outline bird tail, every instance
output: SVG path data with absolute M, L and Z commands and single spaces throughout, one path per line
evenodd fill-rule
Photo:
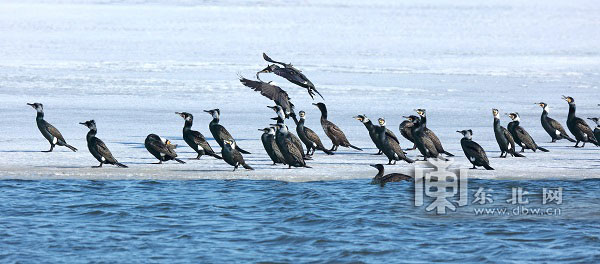
M 331 151 L 323 147 L 319 147 L 318 150 L 320 150 L 327 154 L 328 155 L 333 155 L 335 154 Z
M 565 134 L 562 135 L 564 139 L 566 139 L 571 142 L 576 142 L 576 140 L 575 140 L 569 136 Z
M 415 161 L 405 156 L 404 156 L 403 160 L 409 163 L 414 163 Z
M 78 149 L 66 143 L 64 143 L 64 146 L 70 149 L 74 152 L 78 151 L 76 150 Z
M 357 150 L 362 151 L 364 151 L 362 149 L 353 145 L 350 144 L 347 146 Z
M 247 151 L 242 149 L 236 145 L 236 150 L 237 150 L 242 153 L 247 154 L 251 154 L 251 153 Z
M 514 156 L 517 157 L 525 157 L 525 156 L 517 152 L 513 149 L 510 153 Z
M 308 168 L 313 168 L 305 164 L 303 167 Z
M 209 153 L 205 153 L 208 155 L 214 157 L 218 159 L 222 159 L 222 157 L 217 154 L 213 152 Z
M 537 148 L 542 151 L 544 152 L 548 152 L 550 151 L 544 148 L 539 146 Z
M 129 167 L 121 163 L 117 162 L 116 161 L 115 165 L 122 168 L 127 168 Z
M 443 152 L 443 153 L 448 156 L 451 157 L 455 156 L 454 155 L 446 151 Z
M 245 163 L 240 164 L 246 169 L 249 170 L 254 170 L 251 166 Z
M 488 164 L 484 164 L 483 167 L 487 170 L 494 170 L 494 168 L 493 168 Z
M 173 158 L 174 160 L 180 163 L 184 164 L 187 162 L 184 162 L 184 161 L 177 158 Z

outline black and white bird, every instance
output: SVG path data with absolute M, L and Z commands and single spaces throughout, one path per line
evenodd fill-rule
M 492 109 L 492 111 L 494 118 L 493 126 L 494 130 L 495 137 L 501 151 L 500 158 L 506 158 L 509 153 L 514 157 L 526 157 L 516 151 L 516 144 L 512 135 L 509 131 L 500 124 L 500 115 L 498 109 Z
M 455 131 L 461 133 L 463 137 L 460 142 L 463 150 L 468 160 L 472 163 L 473 167 L 472 169 L 476 169 L 477 166 L 483 166 L 487 170 L 495 170 L 489 165 L 489 161 L 487 157 L 486 153 L 482 147 L 477 143 L 472 140 L 472 136 L 473 132 L 469 129 L 470 130 Z
M 396 161 L 403 160 L 409 163 L 414 163 L 414 160 L 407 157 L 402 149 L 399 144 L 398 140 L 388 135 L 386 127 L 386 121 L 382 118 L 378 119 L 379 126 L 375 127 L 375 131 L 377 136 L 376 138 L 379 144 L 382 148 L 383 153 L 385 154 L 388 159 L 388 165 L 392 165 L 392 160 L 394 165 L 396 164 Z
M 438 153 L 447 155 L 448 156 L 455 156 L 445 150 L 444 149 L 440 140 L 437 136 L 432 130 L 427 127 L 427 119 L 426 110 L 424 109 L 414 109 L 421 118 L 421 124 L 423 127 L 423 134 L 430 138 L 436 149 Z
M 226 128 L 219 124 L 220 116 L 220 109 L 213 109 L 211 110 L 203 110 L 210 114 L 213 118 L 209 124 L 209 129 L 214 138 L 222 149 L 224 146 L 224 140 L 235 141 L 231 135 Z M 234 144 L 236 149 L 242 153 L 247 154 L 251 153 L 247 151 L 242 149 L 236 144 Z
M 553 143 L 561 139 L 566 139 L 572 142 L 577 142 L 569 136 L 561 124 L 557 121 L 547 116 L 549 112 L 549 107 L 545 102 L 535 103 L 543 109 L 540 120 L 543 128 L 548 133 L 551 138 Z
M 310 168 L 306 163 L 304 157 L 303 149 L 298 147 L 298 144 L 293 141 L 287 126 L 282 123 L 272 124 L 277 130 L 275 139 L 277 145 L 284 157 L 285 161 L 289 168 L 294 167 L 305 167 Z
M 43 136 L 47 139 L 51 146 L 48 151 L 41 151 L 44 152 L 52 152 L 56 145 L 60 146 L 64 146 L 70 149 L 75 152 L 77 149 L 67 143 L 61 133 L 51 124 L 44 120 L 44 115 L 43 104 L 39 103 L 26 103 L 34 108 L 37 112 L 36 121 L 38 127 Z
M 235 145 L 235 141 L 231 140 L 224 140 L 224 146 L 221 153 L 223 158 L 229 165 L 234 166 L 233 172 L 234 171 L 241 165 L 244 168 L 248 170 L 254 170 L 250 165 L 246 164 L 246 163 L 241 153 L 237 150 Z
M 272 166 L 280 163 L 281 164 L 285 164 L 285 159 L 283 155 L 279 149 L 275 140 L 275 131 L 273 127 L 268 127 L 261 129 L 257 129 L 264 132 L 261 137 L 261 141 L 265 150 L 270 158 L 273 162 Z
M 269 73 L 271 72 L 286 79 L 291 82 L 306 89 L 313 100 L 315 92 L 323 99 L 324 99 L 322 95 L 316 89 L 313 83 L 299 70 L 292 66 L 292 64 L 288 64 L 276 61 L 273 60 L 264 53 L 263 54 L 263 58 L 267 61 L 273 63 L 257 73 L 256 76 L 260 81 L 259 74 L 262 73 Z
M 538 146 L 534 140 L 530 135 L 524 128 L 520 126 L 520 116 L 517 112 L 508 114 L 508 115 L 513 121 L 508 124 L 507 128 L 513 137 L 514 141 L 522 148 L 521 152 L 524 152 L 525 149 L 532 149 L 535 153 L 537 149 L 538 149 L 544 152 L 548 152 L 548 150 L 542 147 Z
M 84 122 L 79 123 L 89 128 L 89 132 L 88 132 L 86 137 L 88 148 L 93 157 L 97 159 L 101 163 L 97 166 L 93 166 L 93 168 L 97 168 L 102 167 L 103 164 L 108 164 L 115 165 L 119 167 L 127 168 L 127 166 L 119 162 L 115 159 L 110 151 L 104 142 L 100 139 L 96 137 L 97 131 L 96 124 L 94 120 L 91 120 Z
M 354 118 L 362 123 L 368 131 L 369 135 L 373 142 L 376 146 L 378 150 L 378 153 L 372 155 L 379 155 L 383 154 L 382 147 L 382 146 L 378 137 L 378 132 L 377 134 L 376 129 L 378 126 L 373 124 L 371 120 L 365 115 L 363 114 L 364 115 L 360 115 L 354 116 Z M 393 132 L 388 129 L 386 129 L 386 136 L 391 138 L 397 142 L 399 142 L 398 138 L 396 136 Z
M 567 101 L 569 105 L 569 109 L 567 121 L 567 126 L 570 131 L 574 136 L 576 140 L 576 145 L 573 147 L 578 147 L 579 143 L 583 141 L 583 145 L 580 147 L 584 147 L 586 142 L 590 142 L 596 145 L 596 146 L 600 146 L 600 143 L 596 139 L 594 134 L 592 130 L 584 120 L 576 116 L 576 107 L 574 99 L 572 97 L 564 96 L 563 95 L 563 99 Z
M 349 147 L 357 150 L 362 151 L 362 149 L 350 144 L 346 136 L 340 128 L 336 125 L 327 119 L 328 115 L 327 109 L 325 103 L 313 103 L 313 105 L 317 106 L 321 112 L 321 116 L 320 121 L 323 129 L 325 133 L 331 140 L 333 145 L 330 151 L 337 151 L 338 147 L 340 146 L 348 148 Z
M 274 101 L 276 105 L 280 106 L 284 113 L 286 118 L 292 117 L 296 124 L 298 121 L 296 115 L 294 111 L 294 105 L 290 101 L 290 99 L 286 91 L 285 91 L 279 87 L 267 82 L 259 81 L 255 81 L 240 77 L 240 82 L 244 85 L 254 90 L 260 92 L 264 96 Z
M 384 175 L 384 165 L 380 164 L 373 164 L 369 166 L 376 168 L 378 172 L 374 178 L 372 179 L 371 184 L 376 184 L 382 186 L 380 187 L 384 187 L 386 183 L 390 182 L 394 182 L 409 181 L 413 180 L 413 177 L 404 174 L 398 173 L 392 173 Z
M 411 128 L 411 132 L 413 136 L 415 145 L 426 161 L 429 158 L 442 158 L 434 144 L 430 138 L 424 132 L 424 127 L 421 122 L 421 118 L 418 116 L 413 115 L 409 116 L 403 116 L 409 121 L 413 123 L 413 125 Z
M 413 143 L 413 147 L 412 147 L 406 150 L 413 150 L 417 148 L 416 144 L 414 143 L 414 139 L 412 133 L 412 129 L 413 123 L 408 120 L 405 120 L 401 122 L 399 126 L 399 130 L 402 136 L 406 139 Z
M 324 152 L 329 155 L 333 155 L 334 153 L 326 149 L 322 143 L 319 136 L 311 129 L 305 126 L 305 117 L 306 115 L 304 111 L 299 111 L 300 119 L 297 124 L 296 129 L 297 134 L 300 139 L 305 145 L 307 149 L 306 156 L 314 155 L 315 150 L 319 150 Z M 312 149 L 312 154 L 311 152 Z
M 174 160 L 180 163 L 185 163 L 185 162 L 177 158 L 177 155 L 174 149 L 176 146 L 172 144 L 168 139 L 161 138 L 161 137 L 155 134 L 149 134 L 146 138 L 144 144 L 146 149 L 155 157 L 160 161 L 154 164 L 160 164 L 164 161 Z
M 202 155 L 208 155 L 219 159 L 223 158 L 216 154 L 205 138 L 202 133 L 191 129 L 193 124 L 193 115 L 189 113 L 185 112 L 176 112 L 176 114 L 180 115 L 185 121 L 183 129 L 183 138 L 186 143 L 197 153 L 196 159 L 200 159 Z

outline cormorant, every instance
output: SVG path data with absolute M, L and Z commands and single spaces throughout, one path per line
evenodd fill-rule
M 550 135 L 553 143 L 561 139 L 566 139 L 572 142 L 575 142 L 575 140 L 569 137 L 569 136 L 566 132 L 561 124 L 552 118 L 548 117 L 549 109 L 548 105 L 545 102 L 535 103 L 544 109 L 541 116 L 541 123 L 546 132 Z
M 425 135 L 423 126 L 421 123 L 420 117 L 412 115 L 410 116 L 405 116 L 409 121 L 413 123 L 411 130 L 412 136 L 413 134 L 414 141 L 418 149 L 423 156 L 425 161 L 429 158 L 441 158 L 441 157 L 432 141 L 429 137 Z
M 473 132 L 469 129 L 470 130 L 455 131 L 463 135 L 463 137 L 461 140 L 461 145 L 464 152 L 469 161 L 474 165 L 472 169 L 476 169 L 476 166 L 483 166 L 487 170 L 495 170 L 489 165 L 489 161 L 485 152 L 483 148 L 477 143 L 472 140 L 472 136 Z
M 337 126 L 333 123 L 327 120 L 327 109 L 324 103 L 313 103 L 313 105 L 317 106 L 321 112 L 321 117 L 320 121 L 325 133 L 331 140 L 333 144 L 331 151 L 337 151 L 338 147 L 340 146 L 353 148 L 357 150 L 362 151 L 362 149 L 350 144 L 342 130 Z
M 277 128 L 277 133 L 275 138 L 277 145 L 281 151 L 288 166 L 288 168 L 295 167 L 304 167 L 311 168 L 307 166 L 303 157 L 303 150 L 296 145 L 293 141 L 287 126 L 281 122 L 277 124 L 271 124 Z
M 292 141 L 301 151 L 304 159 L 311 159 L 309 156 L 304 154 L 304 149 L 302 141 L 294 134 L 290 132 L 289 135 L 290 136 Z M 278 117 L 272 119 L 277 121 L 277 124 L 284 124 L 284 113 L 281 107 L 277 105 L 275 106 L 267 106 L 267 107 L 272 109 L 276 112 Z M 276 138 L 279 133 L 278 129 L 276 132 Z
M 533 139 L 529 134 L 524 128 L 520 126 L 520 118 L 517 112 L 508 114 L 508 115 L 513 121 L 509 123 L 507 127 L 513 138 L 516 143 L 522 147 L 521 153 L 526 149 L 532 149 L 535 153 L 538 148 L 539 149 L 544 152 L 548 152 L 548 150 L 544 148 L 537 145 Z
M 438 153 L 447 155 L 448 156 L 454 156 L 454 155 L 444 150 L 444 149 L 441 142 L 434 132 L 428 128 L 427 127 L 427 123 L 426 110 L 424 109 L 414 109 L 421 118 L 421 122 L 423 127 L 424 134 L 431 139 L 436 148 Z
M 100 162 L 100 166 L 93 166 L 93 168 L 97 168 L 102 167 L 103 163 L 115 165 L 119 167 L 127 168 L 127 166 L 119 162 L 115 159 L 110 151 L 102 140 L 96 137 L 97 131 L 96 124 L 94 120 L 90 120 L 85 122 L 81 122 L 80 124 L 85 126 L 90 129 L 86 137 L 88 148 L 91 154 Z
M 387 156 L 389 161 L 387 165 L 391 165 L 393 159 L 395 165 L 397 160 L 403 160 L 409 163 L 414 163 L 414 161 L 406 156 L 399 144 L 396 138 L 392 138 L 390 135 L 389 137 L 387 131 L 385 124 L 385 120 L 382 118 L 378 118 L 379 126 L 375 127 L 375 132 L 377 136 L 376 139 L 382 148 L 383 153 Z
M 592 122 L 596 123 L 596 128 L 595 126 L 594 132 L 593 130 L 596 140 L 596 141 L 600 142 L 600 119 L 595 117 L 593 118 L 589 118 L 587 119 L 594 121 Z
M 500 158 L 506 158 L 509 153 L 514 157 L 526 157 L 519 153 L 514 149 L 516 148 L 516 144 L 511 133 L 505 128 L 501 126 L 500 121 L 500 117 L 498 109 L 492 109 L 494 120 L 493 126 L 494 130 L 495 137 L 499 146 L 501 153 Z
M 295 84 L 302 87 L 306 88 L 313 101 L 315 91 L 323 99 L 324 99 L 322 95 L 318 92 L 312 82 L 299 70 L 295 68 L 290 64 L 279 62 L 273 60 L 264 53 L 263 54 L 263 58 L 267 61 L 273 63 L 257 73 L 256 76 L 260 81 L 259 74 L 262 73 L 267 73 L 272 72 L 277 75 L 282 77 Z M 279 64 L 283 66 L 283 68 L 277 65 Z
M 377 184 L 381 186 L 382 187 L 384 187 L 386 183 L 391 182 L 411 181 L 414 178 L 408 175 L 397 173 L 391 173 L 384 176 L 384 165 L 380 164 L 377 164 L 373 165 L 373 164 L 369 166 L 376 168 L 378 171 L 377 175 L 372 179 L 371 184 Z
M 244 85 L 254 90 L 260 92 L 264 96 L 272 100 L 279 106 L 283 109 L 286 119 L 290 116 L 295 120 L 295 123 L 297 123 L 296 116 L 294 110 L 294 105 L 290 101 L 290 99 L 286 91 L 277 86 L 261 81 L 255 81 L 240 77 L 240 82 Z
M 567 101 L 569 105 L 569 111 L 567 121 L 567 125 L 570 131 L 574 136 L 576 140 L 576 145 L 573 147 L 578 147 L 579 142 L 583 142 L 583 145 L 580 147 L 584 147 L 586 142 L 590 142 L 598 146 L 600 146 L 599 142 L 596 139 L 592 130 L 584 120 L 580 118 L 576 117 L 576 106 L 573 98 L 571 97 L 563 96 L 563 99 Z
M 354 116 L 354 118 L 364 124 L 368 131 L 371 138 L 373 142 L 376 146 L 378 150 L 378 153 L 372 155 L 379 155 L 383 154 L 382 149 L 382 147 L 378 138 L 378 135 L 376 131 L 375 131 L 377 126 L 373 124 L 371 120 L 365 115 L 357 115 L 359 116 Z M 386 129 L 386 134 L 387 136 L 392 138 L 397 142 L 399 142 L 398 138 L 397 138 L 393 132 L 388 129 Z
M 213 119 L 209 124 L 209 129 L 214 138 L 222 149 L 224 146 L 224 140 L 235 141 L 231 135 L 223 126 L 219 124 L 220 113 L 220 109 L 214 109 L 210 110 L 203 110 L 212 115 Z M 236 144 L 234 144 L 236 149 L 242 153 L 247 154 L 251 153 L 242 149 Z
M 155 134 L 149 134 L 145 140 L 145 146 L 148 151 L 160 161 L 155 164 L 160 164 L 164 161 L 174 160 L 180 163 L 185 163 L 185 162 L 177 158 L 176 159 L 177 155 L 174 150 L 175 146 L 171 144 L 171 143 L 168 139 L 164 139 Z
M 55 146 L 55 145 L 67 147 L 76 153 L 77 149 L 71 145 L 67 144 L 64 138 L 61 134 L 58 129 L 57 129 L 49 123 L 44 120 L 43 104 L 39 103 L 26 103 L 34 108 L 37 112 L 36 122 L 39 129 L 43 136 L 47 139 L 51 146 L 48 151 L 41 151 L 44 152 L 52 152 Z
M 417 148 L 416 144 L 414 143 L 414 139 L 412 135 L 411 128 L 413 127 L 413 123 L 407 120 L 405 120 L 401 122 L 399 126 L 399 130 L 402 136 L 408 140 L 412 143 L 413 143 L 413 147 L 412 147 L 406 150 L 413 150 Z
M 323 145 L 318 135 L 312 130 L 304 125 L 305 121 L 305 111 L 299 111 L 300 119 L 296 127 L 296 131 L 300 139 L 305 145 L 307 149 L 306 156 L 313 155 L 316 149 L 320 150 L 324 152 L 329 155 L 333 155 L 334 153 L 326 149 Z M 312 153 L 309 152 L 312 150 Z
M 278 163 L 285 164 L 285 158 L 284 158 L 275 141 L 275 130 L 271 127 L 266 127 L 268 128 L 259 129 L 259 131 L 263 131 L 264 132 L 261 137 L 261 140 L 264 147 L 271 160 L 273 161 L 273 165 L 276 165 Z
M 212 148 L 206 140 L 202 133 L 191 129 L 193 122 L 193 115 L 189 113 L 185 112 L 175 112 L 183 118 L 184 118 L 185 122 L 183 129 L 183 138 L 186 143 L 193 149 L 198 153 L 196 159 L 200 159 L 201 155 L 208 155 L 214 157 L 218 159 L 223 159 L 217 154 L 216 154 Z
M 222 153 L 221 153 L 223 158 L 229 165 L 234 166 L 233 172 L 234 171 L 238 168 L 239 165 L 248 170 L 254 170 L 252 167 L 246 164 L 242 155 L 236 148 L 235 143 L 236 145 L 235 141 L 225 139 L 224 142 L 224 146 L 222 149 Z

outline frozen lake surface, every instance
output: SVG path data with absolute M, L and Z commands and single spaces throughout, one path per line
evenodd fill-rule
M 24 1 L 0 4 L 0 93 L 3 99 L 0 108 L 0 177 L 26 179 L 246 179 L 296 181 L 330 180 L 372 177 L 376 173 L 368 164 L 388 162 L 385 157 L 369 155 L 376 151 L 363 125 L 351 117 L 358 114 L 365 114 L 372 119 L 385 116 L 389 127 L 399 136 L 398 124 L 417 107 L 428 109 L 428 126 L 435 131 L 449 151 L 456 154 L 456 166 L 470 166 L 461 150 L 457 130 L 473 129 L 475 140 L 485 148 L 496 171 L 470 171 L 473 178 L 591 178 L 600 176 L 600 148 L 590 145 L 576 150 L 569 141 L 551 144 L 539 121 L 541 110 L 535 103 L 543 100 L 551 106 L 551 116 L 565 125 L 568 107 L 560 96 L 564 94 L 575 97 L 579 117 L 600 116 L 599 98 L 600 35 L 599 6 L 592 1 L 574 1 L 549 5 L 543 1 L 503 1 L 479 3 L 460 1 L 390 3 L 376 0 L 365 5 L 359 1 L 305 1 L 298 3 L 283 1 L 230 1 L 219 3 L 208 1 L 126 1 L 117 5 L 107 0 L 85 3 L 74 1 Z M 257 129 L 267 126 L 274 115 L 266 106 L 273 102 L 239 84 L 237 74 L 250 78 L 268 64 L 260 58 L 263 51 L 277 60 L 293 63 L 307 75 L 322 93 L 329 110 L 329 119 L 341 127 L 353 144 L 365 148 L 364 152 L 342 149 L 334 157 L 318 153 L 309 164 L 313 169 L 287 169 L 283 166 L 272 166 L 262 147 Z M 182 158 L 196 157 L 181 138 L 183 120 L 173 112 L 186 111 L 195 115 L 194 128 L 211 138 L 208 125 L 211 118 L 201 110 L 221 108 L 221 123 L 236 137 L 239 145 L 253 153 L 244 157 L 256 170 L 231 172 L 231 167 L 223 162 L 206 157 L 183 164 L 149 165 L 155 161 L 142 145 L 147 134 L 156 133 L 179 144 L 178 152 Z M 498 159 L 499 151 L 493 135 L 491 108 L 499 108 L 502 113 L 516 111 L 521 114 L 522 124 L 549 153 L 526 153 L 526 159 Z M 131 167 L 127 169 L 110 168 L 92 169 L 98 163 L 88 152 L 85 141 L 86 128 L 77 123 L 92 119 L 98 123 L 98 137 L 104 140 L 116 158 Z M 50 147 L 35 126 L 35 112 L 26 102 L 42 102 L 45 107 L 46 119 L 60 130 L 69 143 L 80 149 L 76 154 L 60 147 L 53 153 L 40 153 Z M 307 111 L 307 126 L 319 133 L 327 148 L 331 144 L 320 127 L 318 110 L 304 90 L 272 74 L 262 79 L 274 81 L 289 93 L 297 109 Z M 387 171 L 410 172 L 413 167 L 400 162 Z M 402 138 L 401 147 L 408 148 L 412 144 Z M 503 116 L 502 125 L 508 124 L 508 117 Z M 212 146 L 219 152 L 216 142 L 210 139 Z M 409 156 L 415 159 L 416 151 L 410 151 Z

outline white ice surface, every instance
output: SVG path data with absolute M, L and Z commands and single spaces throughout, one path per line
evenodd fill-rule
M 551 106 L 550 116 L 565 124 L 568 106 L 560 97 L 564 94 L 575 97 L 580 118 L 600 116 L 599 98 L 600 64 L 600 7 L 595 1 L 572 1 L 560 3 L 541 1 L 404 1 L 400 3 L 384 1 L 303 1 L 299 2 L 277 1 L 128 1 L 118 4 L 107 1 L 21 1 L 0 4 L 0 178 L 169 179 L 229 179 L 238 178 L 298 181 L 369 178 L 376 173 L 368 164 L 388 162 L 384 157 L 369 155 L 376 151 L 363 125 L 351 117 L 357 114 L 365 114 L 372 119 L 385 116 L 389 127 L 400 136 L 397 125 L 415 108 L 428 108 L 428 123 L 441 139 L 446 149 L 456 155 L 457 166 L 470 166 L 461 151 L 457 130 L 473 129 L 475 138 L 487 151 L 495 171 L 470 171 L 471 176 L 485 178 L 592 178 L 600 176 L 600 148 L 589 145 L 576 150 L 569 141 L 552 144 L 539 122 L 541 108 L 533 103 L 544 101 Z M 269 124 L 274 113 L 265 106 L 273 103 L 238 83 L 237 73 L 249 78 L 267 65 L 260 56 L 263 51 L 275 59 L 293 63 L 311 79 L 325 98 L 331 120 L 340 126 L 353 144 L 365 148 L 364 152 L 342 149 L 334 157 L 318 153 L 309 164 L 313 169 L 286 169 L 282 166 L 271 166 L 260 142 L 260 129 Z M 183 164 L 150 165 L 156 161 L 143 147 L 144 137 L 154 132 L 179 144 L 178 152 L 182 158 L 196 157 L 181 139 L 182 118 L 173 112 L 186 111 L 195 115 L 194 128 L 209 138 L 208 122 L 212 118 L 201 110 L 221 108 L 222 122 L 237 139 L 239 145 L 253 153 L 244 157 L 257 171 L 231 171 L 232 167 L 209 156 Z M 540 145 L 549 148 L 550 153 L 526 153 L 526 159 L 500 159 L 493 133 L 491 108 L 499 108 L 501 112 L 519 111 L 524 125 Z M 106 142 L 116 158 L 131 167 L 127 169 L 111 168 L 91 169 L 98 162 L 88 153 L 85 141 L 86 128 L 77 123 L 95 118 L 99 129 L 98 136 Z M 41 102 L 45 105 L 46 119 L 60 130 L 69 143 L 80 149 L 76 154 L 60 147 L 53 153 L 40 153 L 50 147 L 35 125 L 35 112 L 26 102 Z M 317 111 L 305 90 L 275 76 L 264 75 L 263 80 L 273 80 L 289 93 L 297 109 L 307 111 L 307 125 L 318 133 L 327 147 L 331 145 L 320 128 Z M 411 172 L 412 167 L 400 162 L 397 166 L 387 166 L 387 171 Z M 403 139 L 402 148 L 410 147 L 409 142 Z M 508 117 L 503 116 L 503 126 L 507 125 Z

